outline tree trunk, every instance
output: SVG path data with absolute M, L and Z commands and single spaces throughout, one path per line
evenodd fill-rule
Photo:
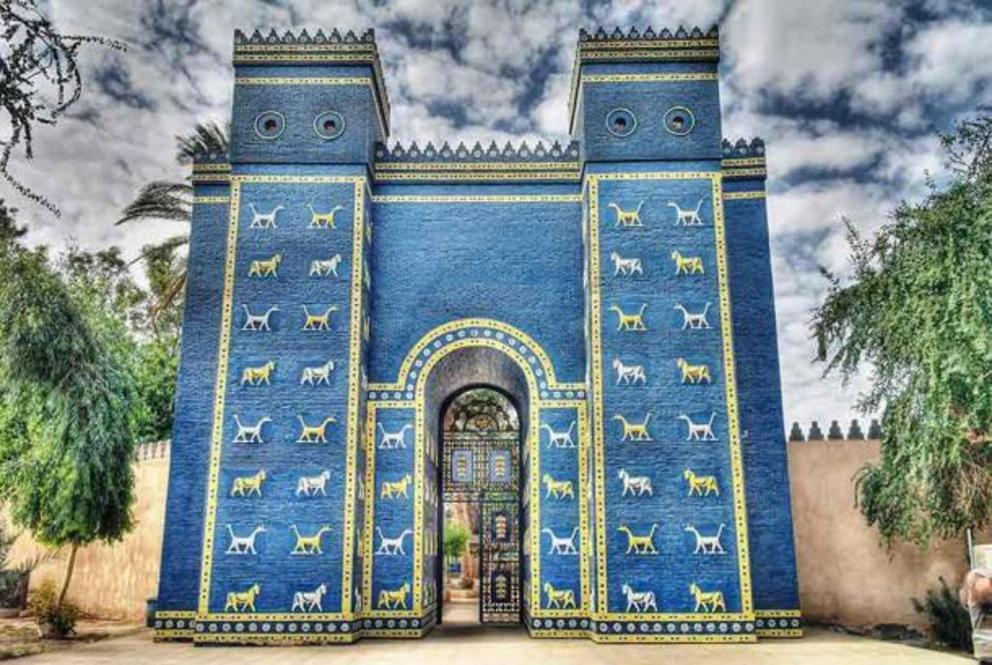
M 69 559 L 68 559 L 60 592 L 57 601 L 57 607 L 60 609 L 67 593 L 74 567 L 75 560 L 78 548 L 78 543 L 72 543 L 70 547 Z

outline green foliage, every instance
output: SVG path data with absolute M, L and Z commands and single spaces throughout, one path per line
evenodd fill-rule
M 469 531 L 459 523 L 448 522 L 444 525 L 443 542 L 443 551 L 445 556 L 452 559 L 460 557 L 465 552 L 470 536 Z
M 992 392 L 988 389 L 992 368 L 992 160 L 986 158 L 992 133 L 992 119 L 963 124 L 956 135 L 944 138 L 953 177 L 943 189 L 931 184 L 930 194 L 919 204 L 902 203 L 874 238 L 862 239 L 852 224 L 847 223 L 853 276 L 846 286 L 828 274 L 832 282 L 826 301 L 815 311 L 812 328 L 818 347 L 817 359 L 826 363 L 825 373 L 839 372 L 846 381 L 863 366 L 872 367 L 871 388 L 858 404 L 864 412 L 883 411 L 883 437 L 880 463 L 866 465 L 857 475 L 858 502 L 869 523 L 877 525 L 887 543 L 899 537 L 925 543 L 933 536 L 958 536 L 966 527 L 988 525 L 992 498 Z
M 126 355 L 130 350 L 122 324 L 105 311 L 79 303 L 66 283 L 49 268 L 42 256 L 27 252 L 14 252 L 5 257 L 0 270 L 0 382 L 7 408 L 0 424 L 6 436 L 0 442 L 0 493 L 10 504 L 13 521 L 30 530 L 39 542 L 52 546 L 118 539 L 131 528 L 131 523 L 134 383 Z
M 135 423 L 138 441 L 157 441 L 166 439 L 171 435 L 173 412 L 178 366 L 178 347 L 179 337 L 175 334 L 161 334 L 139 346 L 135 359 L 134 368 L 136 382 Z
M 59 602 L 54 584 L 50 581 L 47 581 L 31 592 L 28 602 L 28 610 L 39 624 L 51 624 L 57 636 L 63 637 L 73 633 L 80 614 L 79 610 L 74 604 L 67 602 Z
M 948 587 L 943 577 L 939 577 L 939 588 L 928 590 L 926 597 L 921 601 L 915 598 L 911 600 L 916 611 L 927 616 L 933 636 L 937 642 L 951 649 L 970 653 L 972 649 L 972 630 L 969 612 L 961 604 L 956 593 Z

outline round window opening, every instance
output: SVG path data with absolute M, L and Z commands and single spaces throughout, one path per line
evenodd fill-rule
M 692 131 L 695 125 L 695 117 L 689 109 L 681 106 L 676 106 L 667 111 L 664 118 L 664 124 L 667 131 L 672 134 L 678 136 L 682 136 L 686 135 Z
M 334 111 L 328 111 L 316 116 L 314 123 L 314 129 L 318 136 L 325 140 L 332 140 L 337 138 L 344 132 L 345 124 L 343 117 L 338 113 Z
M 635 131 L 637 123 L 636 119 L 632 112 L 626 109 L 620 108 L 612 110 L 607 116 L 606 121 L 606 127 L 609 132 L 615 136 L 624 137 L 631 135 Z
M 277 138 L 285 131 L 285 119 L 282 114 L 274 111 L 268 111 L 260 114 L 256 117 L 254 125 L 255 132 L 260 138 L 268 140 Z

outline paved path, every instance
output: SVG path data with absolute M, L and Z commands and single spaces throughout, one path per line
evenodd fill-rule
M 684 665 L 932 665 L 967 665 L 971 659 L 911 647 L 813 629 L 801 640 L 765 641 L 748 645 L 601 645 L 581 640 L 532 640 L 520 629 L 500 629 L 447 624 L 426 638 L 418 641 L 368 639 L 353 645 L 316 647 L 197 647 L 182 643 L 154 643 L 149 632 L 17 660 L 18 665 L 101 665 L 113 663 L 168 665 L 260 665 L 264 664 L 325 665 L 329 662 L 346 665 L 454 665 L 463 658 L 468 665 L 564 665 L 570 663 L 614 665 L 659 665 L 666 662 Z

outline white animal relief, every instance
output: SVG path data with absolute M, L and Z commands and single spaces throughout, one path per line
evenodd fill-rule
M 405 555 L 403 544 L 404 538 L 408 535 L 413 535 L 413 531 L 409 529 L 405 530 L 397 536 L 390 538 L 385 536 L 379 526 L 375 527 L 380 540 L 380 545 L 374 554 L 391 556 L 400 555 Z
M 322 598 L 327 593 L 327 589 L 326 585 L 322 583 L 317 588 L 312 591 L 298 591 L 294 593 L 291 611 L 295 611 L 310 612 L 315 610 L 319 611 L 323 611 L 322 604 Z
M 685 421 L 687 428 L 687 432 L 686 441 L 694 440 L 715 441 L 716 439 L 712 428 L 716 415 L 714 411 L 707 422 L 703 423 L 696 423 L 688 416 L 684 414 L 680 414 L 677 418 Z
M 650 478 L 646 476 L 631 476 L 625 469 L 621 468 L 618 472 L 618 477 L 621 482 L 623 487 L 622 496 L 626 496 L 629 494 L 633 496 L 640 496 L 644 495 L 653 496 L 653 486 Z
M 258 211 L 253 203 L 248 203 L 249 207 L 253 213 L 253 217 L 248 228 L 278 228 L 276 223 L 277 213 L 285 208 L 281 205 L 276 206 L 271 212 L 262 214 Z
M 684 530 L 694 534 L 696 543 L 693 554 L 701 553 L 704 554 L 724 554 L 725 551 L 721 544 L 720 539 L 725 526 L 721 523 L 715 535 L 703 535 L 692 525 L 687 525 Z
M 642 263 L 640 258 L 632 257 L 624 258 L 616 251 L 612 251 L 610 257 L 614 265 L 614 276 L 632 276 L 635 274 L 639 274 L 643 275 Z
M 683 210 L 675 201 L 668 201 L 667 206 L 675 208 L 676 218 L 675 225 L 690 226 L 701 226 L 703 223 L 700 213 L 703 204 L 706 200 L 705 196 L 699 200 L 695 208 Z
M 304 367 L 301 373 L 300 381 L 300 385 L 311 385 L 309 386 L 325 385 L 330 386 L 330 377 L 335 368 L 334 360 L 328 360 L 324 365 Z
M 578 555 L 574 540 L 579 531 L 579 527 L 575 527 L 569 537 L 559 537 L 549 528 L 542 528 L 540 533 L 548 533 L 551 544 L 548 554 L 571 555 Z
M 340 254 L 336 254 L 329 259 L 323 260 L 312 260 L 310 265 L 309 276 L 327 277 L 333 275 L 333 278 L 340 279 L 337 270 L 343 260 Z
M 226 525 L 230 538 L 230 543 L 225 554 L 244 555 L 256 555 L 255 541 L 258 534 L 266 532 L 265 526 L 257 526 L 246 536 L 238 536 L 234 531 L 231 524 Z
M 547 424 L 542 424 L 541 428 L 547 430 L 548 434 L 548 447 L 563 448 L 575 448 L 575 443 L 572 437 L 572 432 L 575 426 L 576 422 L 573 420 L 566 431 L 557 431 Z
M 263 429 L 265 424 L 272 422 L 272 418 L 265 416 L 253 425 L 246 425 L 241 422 L 238 415 L 234 414 L 233 417 L 237 430 L 236 434 L 233 440 L 234 443 L 264 443 L 263 436 Z
M 326 497 L 326 484 L 330 477 L 329 470 L 323 470 L 320 474 L 309 476 L 301 476 L 298 480 L 295 496 L 303 495 L 309 497 L 319 494 Z
M 634 591 L 626 582 L 622 587 L 622 591 L 627 601 L 626 612 L 636 612 L 657 611 L 656 594 L 652 591 Z
M 676 304 L 673 308 L 681 311 L 683 315 L 683 321 L 682 330 L 691 329 L 695 330 L 704 329 L 710 329 L 711 327 L 707 319 L 707 314 L 711 303 L 707 302 L 701 312 L 690 312 L 681 304 Z
M 381 438 L 378 447 L 380 449 L 385 449 L 406 448 L 405 437 L 405 432 L 409 429 L 413 429 L 413 425 L 409 424 L 405 424 L 400 430 L 392 432 L 386 431 L 381 422 L 377 424 L 381 434 Z
M 646 372 L 643 365 L 625 365 L 619 358 L 615 358 L 611 364 L 617 375 L 616 385 L 620 386 L 647 385 Z
M 279 308 L 275 306 L 271 307 L 262 314 L 253 314 L 249 309 L 247 304 L 242 305 L 246 315 L 245 322 L 241 329 L 245 331 L 271 331 L 270 318 L 273 313 L 279 311 Z

